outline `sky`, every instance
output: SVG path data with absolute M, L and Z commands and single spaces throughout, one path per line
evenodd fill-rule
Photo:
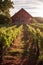
M 12 9 L 10 9 L 10 13 L 12 17 L 15 13 L 16 13 L 22 8 L 23 8 L 30 14 L 34 17 L 43 17 L 43 0 L 12 0 L 14 4 L 13 6 L 15 7 Z

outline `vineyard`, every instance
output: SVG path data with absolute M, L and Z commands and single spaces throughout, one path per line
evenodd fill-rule
M 39 60 L 43 60 L 43 31 L 41 29 L 43 29 L 43 24 L 40 24 L 40 23 L 34 23 L 29 25 L 28 24 L 20 25 L 20 26 L 14 25 L 14 26 L 9 26 L 9 27 L 6 27 L 4 26 L 4 27 L 0 26 L 0 46 L 2 47 L 0 49 L 2 49 L 0 50 L 1 54 L 0 54 L 0 59 L 1 59 L 1 61 L 0 62 L 2 62 L 2 57 L 5 60 L 8 59 L 8 57 L 13 57 L 13 60 L 14 60 L 15 57 L 17 57 L 18 58 L 18 60 L 16 59 L 15 61 L 12 62 L 16 64 L 17 63 L 17 65 L 19 65 L 21 63 L 23 65 L 23 62 L 25 63 L 26 60 L 27 64 L 33 60 L 35 63 L 31 64 L 34 65 L 37 61 L 38 58 Z M 21 59 L 27 58 L 27 59 L 25 59 L 24 61 L 21 60 Z M 27 62 L 28 59 L 29 61 Z M 29 58 L 31 59 L 29 60 Z M 9 60 L 8 61 L 10 62 Z M 18 61 L 18 64 L 17 61 Z M 4 51 L 2 52 L 2 51 Z M 11 58 L 10 58 L 11 59 Z M 20 61 L 19 60 L 20 60 Z M 30 65 L 30 64 L 29 65 Z
M 0 65 L 43 65 L 43 20 L 42 15 L 43 17 L 43 12 L 41 11 L 42 9 L 43 11 L 42 6 L 43 1 L 42 3 L 41 0 L 39 1 L 40 0 L 33 1 L 35 0 L 29 1 L 31 0 L 23 0 L 25 1 L 21 0 L 23 1 L 19 0 L 0 0 Z M 40 8 L 41 10 L 39 11 Z

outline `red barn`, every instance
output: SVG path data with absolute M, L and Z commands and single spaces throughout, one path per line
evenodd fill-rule
M 22 8 L 21 10 L 16 13 L 16 14 L 12 16 L 12 20 L 15 25 L 27 24 L 31 23 L 32 21 L 31 22 L 32 16 Z

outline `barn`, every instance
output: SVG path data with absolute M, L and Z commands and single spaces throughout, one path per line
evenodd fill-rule
M 12 18 L 12 22 L 16 25 L 27 24 L 29 24 L 33 22 L 31 21 L 33 17 L 26 11 L 22 8 L 23 9 L 19 9 L 21 10 L 19 11 L 10 18 Z

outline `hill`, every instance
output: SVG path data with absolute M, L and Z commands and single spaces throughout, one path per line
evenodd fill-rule
M 43 23 L 43 18 L 41 17 L 32 17 L 38 21 L 36 22 Z

